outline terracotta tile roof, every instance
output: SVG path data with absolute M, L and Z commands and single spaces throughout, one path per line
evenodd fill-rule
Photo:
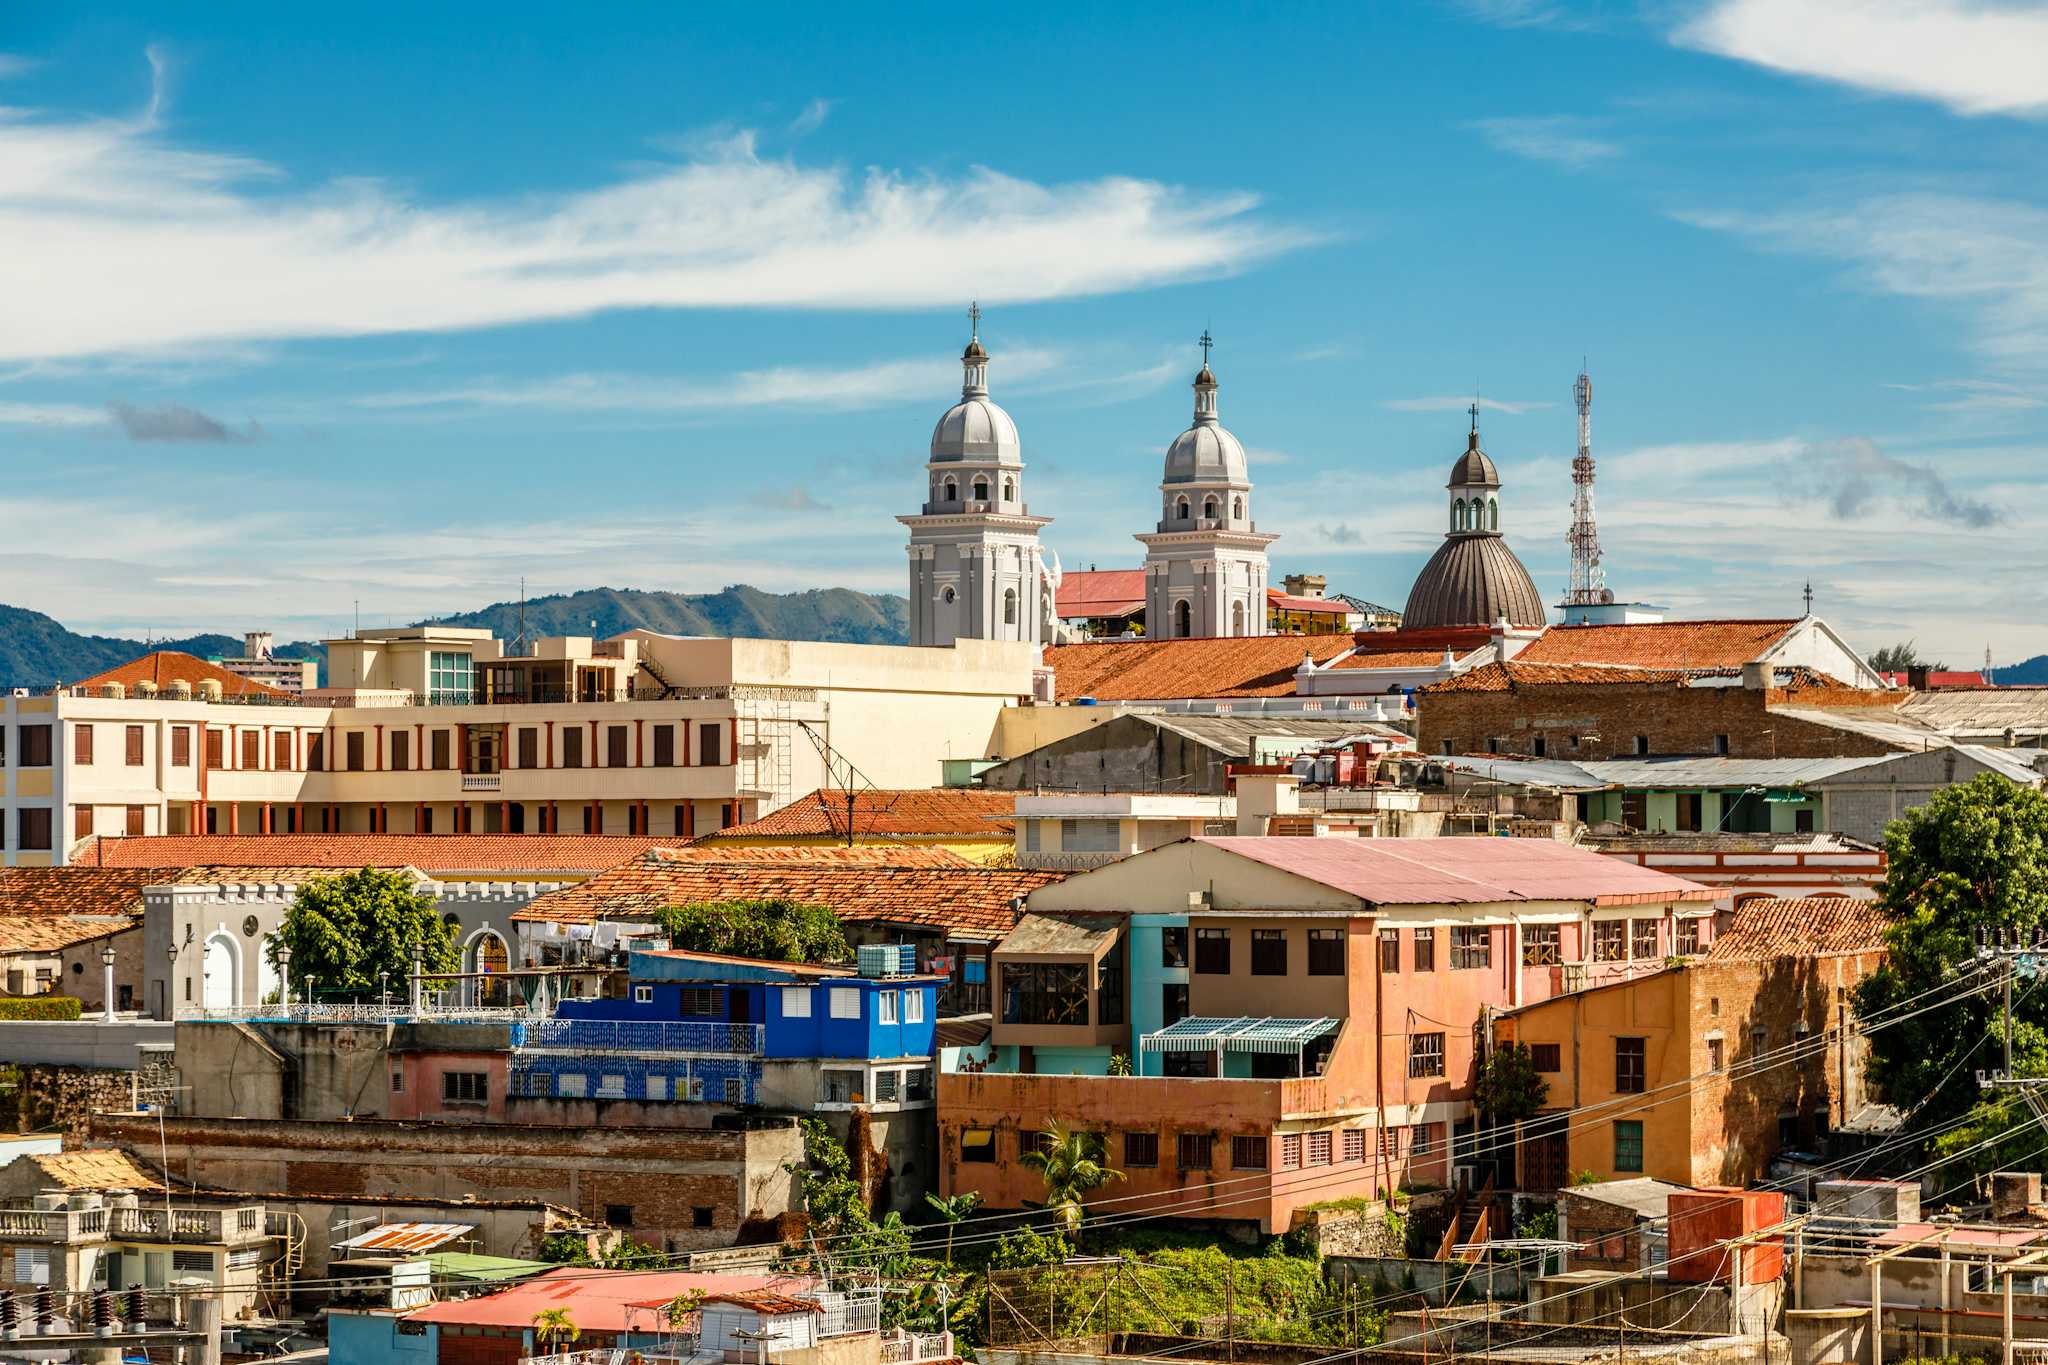
M 901 925 L 926 928 L 973 940 L 995 942 L 1014 926 L 1011 902 L 1063 877 L 1061 873 L 973 867 L 859 865 L 836 859 L 743 860 L 739 858 L 678 861 L 655 855 L 612 869 L 578 885 L 541 896 L 514 914 L 514 920 L 575 923 L 606 919 L 641 919 L 666 906 L 711 900 L 784 898 L 829 907 L 845 922 Z
M 1685 671 L 1594 665 L 1534 664 L 1517 661 L 1489 663 L 1459 675 L 1418 689 L 1420 695 L 1481 692 L 1510 692 L 1525 687 L 1580 685 L 1633 685 L 1682 683 L 1694 675 Z
M 823 1313 L 823 1307 L 815 1300 L 802 1299 L 768 1290 L 715 1293 L 706 1295 L 706 1303 L 723 1303 L 751 1310 L 762 1315 L 773 1316 L 803 1313 Z
M 1055 612 L 1061 620 L 1088 617 L 1121 616 L 1144 610 L 1146 589 L 1143 569 L 1070 571 L 1063 574 L 1057 590 Z
M 1751 620 L 1672 621 L 1621 625 L 1552 626 L 1515 657 L 1522 663 L 1623 665 L 1644 668 L 1734 668 L 1758 658 L 1800 624 L 1797 619 Z
M 522 876 L 565 873 L 588 874 L 625 862 L 659 843 L 653 838 L 585 835 L 518 835 L 249 834 L 245 835 L 170 835 L 96 838 L 74 853 L 74 864 L 111 867 L 292 866 L 332 869 L 371 867 L 415 867 L 430 874 L 487 872 Z
M 1889 919 L 1874 902 L 1844 897 L 1754 899 L 1737 905 L 1729 928 L 1716 938 L 1707 955 L 1709 961 L 1750 960 L 1775 957 L 1868 952 L 1882 950 Z
M 1714 900 L 1717 890 L 1660 871 L 1546 839 L 1456 838 L 1313 838 L 1206 836 L 1195 841 L 1353 895 L 1372 905 L 1429 905 L 1549 900 L 1582 901 L 1602 905 Z
M 0 917 L 122 916 L 141 913 L 143 888 L 164 881 L 162 874 L 154 869 L 83 867 L 77 865 L 46 868 L 0 867 Z
M 1016 793 L 963 788 L 915 790 L 866 790 L 853 793 L 852 825 L 858 838 L 911 838 L 953 835 L 1006 840 L 1012 836 Z M 849 820 L 846 792 L 819 789 L 760 819 L 703 836 L 697 843 L 760 837 L 845 837 Z
M 160 1191 L 163 1187 L 158 1176 L 142 1166 L 124 1151 L 111 1148 L 81 1150 L 20 1158 L 31 1163 L 42 1175 L 47 1187 L 71 1190 L 131 1189 L 141 1191 Z
M 249 696 L 290 701 L 291 694 L 250 680 L 197 657 L 177 651 L 156 651 L 68 686 L 80 689 L 94 689 L 118 683 L 132 693 L 139 682 L 151 682 L 161 689 L 176 681 L 185 681 L 196 693 L 202 681 L 217 682 L 225 696 Z
M 1065 703 L 1085 696 L 1104 701 L 1142 701 L 1187 698 L 1227 698 L 1294 695 L 1294 675 L 1306 654 L 1320 664 L 1353 647 L 1354 636 L 1338 634 L 1325 636 L 1267 636 L 1095 642 L 1049 647 L 1044 651 L 1045 664 L 1055 670 L 1056 700 Z
M 133 928 L 140 923 L 139 917 L 99 918 L 36 915 L 18 917 L 0 916 L 0 954 L 54 954 L 80 943 L 85 943 Z
M 1369 632 L 1356 635 L 1354 652 L 1332 665 L 1338 669 L 1408 668 L 1433 666 L 1440 663 L 1446 650 L 1455 658 L 1462 657 L 1490 643 L 1491 633 L 1486 629 L 1432 628 Z
M 658 848 L 649 850 L 642 858 L 671 862 L 739 862 L 756 864 L 793 863 L 803 865 L 829 864 L 852 867 L 908 867 L 953 868 L 983 866 L 980 862 L 946 848 L 914 845 L 753 845 L 702 840 L 680 848 Z

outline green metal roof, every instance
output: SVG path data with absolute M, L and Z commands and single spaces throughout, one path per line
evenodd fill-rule
M 429 1262 L 433 1278 L 466 1279 L 487 1282 L 495 1282 L 525 1278 L 556 1268 L 552 1263 L 532 1261 L 462 1252 L 437 1252 L 422 1258 Z
M 1293 1052 L 1338 1027 L 1340 1021 L 1330 1018 L 1234 1017 L 1230 1018 L 1188 1017 L 1140 1039 L 1141 1051 L 1217 1051 L 1272 1053 Z

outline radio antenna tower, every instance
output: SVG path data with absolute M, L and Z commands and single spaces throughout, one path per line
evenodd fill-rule
M 1565 537 L 1571 549 L 1570 580 L 1563 605 L 1569 607 L 1612 603 L 1613 595 L 1605 586 L 1594 508 L 1594 463 L 1590 451 L 1590 412 L 1592 389 L 1583 361 L 1573 389 L 1578 415 L 1578 449 L 1573 464 L 1573 522 Z

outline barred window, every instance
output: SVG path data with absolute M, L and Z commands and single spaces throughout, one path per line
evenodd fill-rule
M 1594 926 L 1594 946 L 1593 959 L 1597 962 L 1612 962 L 1625 961 L 1627 957 L 1626 921 L 1618 920 L 1596 922 Z
M 1363 1162 L 1366 1157 L 1366 1130 L 1362 1128 L 1348 1128 L 1343 1131 L 1341 1159 L 1345 1162 Z
M 1269 1142 L 1263 1135 L 1237 1135 L 1232 1138 L 1232 1167 L 1238 1170 L 1263 1170 L 1267 1168 L 1269 1157 Z
M 1558 925 L 1530 925 L 1523 928 L 1522 965 L 1526 967 L 1555 966 L 1561 961 L 1560 932 Z
M 1414 1034 L 1411 1038 L 1408 1074 L 1411 1078 L 1440 1077 L 1444 1075 L 1444 1032 Z
M 1331 1164 L 1332 1159 L 1333 1141 L 1331 1134 L 1327 1129 L 1306 1134 L 1306 1165 L 1311 1166 L 1323 1166 Z
M 1674 951 L 1679 955 L 1694 955 L 1700 953 L 1700 920 L 1696 918 L 1684 918 L 1677 921 Z
M 1630 921 L 1632 956 L 1638 960 L 1653 959 L 1659 956 L 1658 941 L 1658 921 L 1654 919 L 1634 919 Z
M 1136 1168 L 1151 1168 L 1158 1166 L 1158 1147 L 1159 1137 L 1156 1132 L 1126 1132 L 1123 1136 L 1123 1159 L 1125 1167 Z
M 1182 1133 L 1177 1135 L 1176 1150 L 1176 1167 L 1183 1171 L 1209 1170 L 1213 1163 L 1213 1136 L 1207 1133 Z
M 1452 970 L 1485 969 L 1490 967 L 1491 955 L 1491 929 L 1487 926 L 1466 926 L 1452 928 L 1451 965 Z
M 1302 1143 L 1301 1134 L 1283 1134 L 1280 1138 L 1280 1169 L 1297 1169 L 1301 1166 Z
M 1620 1093 L 1643 1093 L 1646 1087 L 1646 1039 L 1639 1037 L 1622 1037 L 1615 1040 L 1615 1092 Z

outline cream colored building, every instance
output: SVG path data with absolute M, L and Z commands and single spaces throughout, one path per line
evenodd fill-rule
M 0 820 L 7 864 L 54 865 L 88 835 L 297 832 L 673 834 L 681 838 L 754 819 L 807 792 L 848 781 L 846 763 L 876 787 L 935 786 L 943 759 L 986 756 L 1004 708 L 1030 697 L 1037 649 L 1028 643 L 962 639 L 945 648 L 675 637 L 637 630 L 611 639 L 547 638 L 515 656 L 483 630 L 407 626 L 329 642 L 328 686 L 302 695 L 225 697 L 212 683 L 93 687 L 0 698 Z

